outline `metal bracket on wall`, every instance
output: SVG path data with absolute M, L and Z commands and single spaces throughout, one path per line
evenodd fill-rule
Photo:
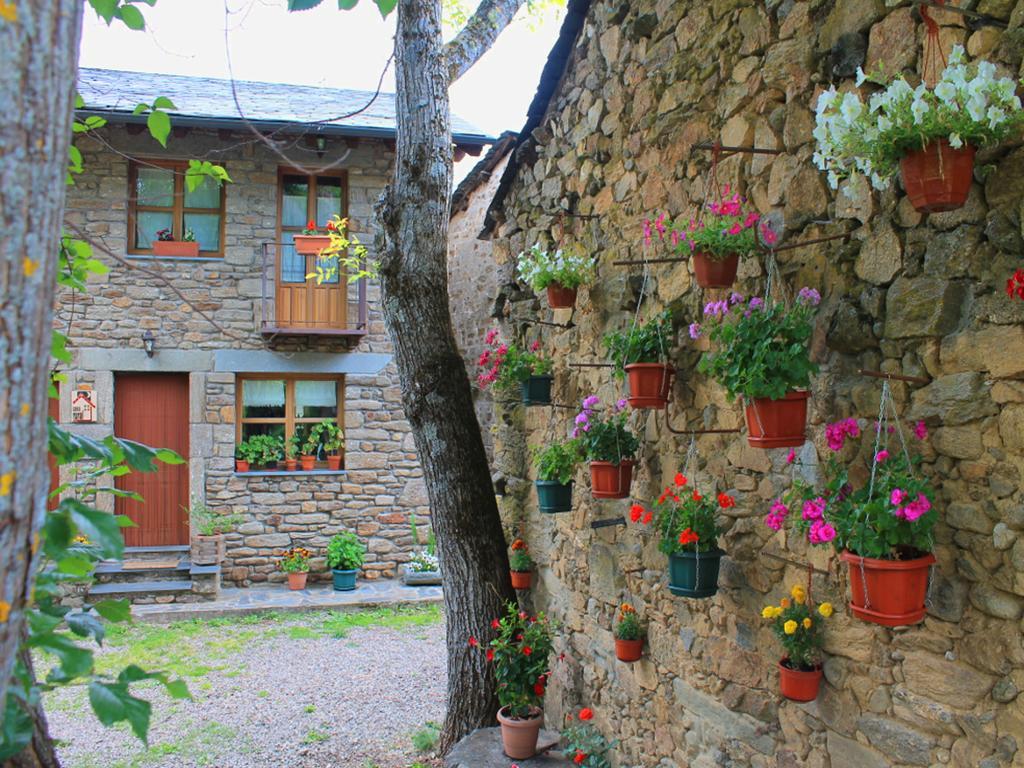
M 566 365 L 571 368 L 612 368 L 615 366 L 610 363 L 589 363 L 581 362 L 573 363 L 571 362 Z
M 750 147 L 722 145 L 715 142 L 706 141 L 693 145 L 691 150 L 691 154 L 700 151 L 708 151 L 725 153 L 720 155 L 719 159 L 723 160 L 735 154 L 757 154 L 780 155 L 785 154 L 785 150 L 750 146 Z
M 611 518 L 596 520 L 591 522 L 591 528 L 595 529 L 607 527 L 626 526 L 626 521 L 624 517 L 620 517 L 616 518 Z
M 837 240 L 844 240 L 850 238 L 850 233 L 842 233 L 840 234 L 810 239 L 769 249 L 765 248 L 760 249 L 765 252 L 779 252 L 797 249 L 802 247 Z M 662 258 L 633 260 L 617 260 L 611 263 L 615 266 L 625 266 L 670 263 L 678 263 L 690 261 L 692 257 L 666 257 Z
M 548 321 L 538 320 L 521 319 L 512 321 L 513 322 L 521 324 L 532 324 L 569 329 L 576 327 L 571 321 L 565 324 L 556 323 Z
M 1007 22 L 986 14 L 971 10 L 928 0 L 915 0 L 914 6 L 922 6 L 955 13 L 963 16 L 969 20 L 969 25 L 972 29 L 985 26 L 990 26 L 1005 29 L 1009 28 Z
M 683 435 L 721 434 L 739 434 L 742 430 L 738 428 L 729 429 L 721 428 L 697 429 L 689 429 L 677 430 L 672 425 L 669 413 L 669 407 L 667 404 L 664 410 L 665 414 L 666 426 L 672 434 Z
M 808 564 L 797 561 L 793 559 L 761 551 L 759 554 L 760 556 L 788 564 L 801 569 L 806 569 L 816 574 L 821 575 L 829 579 L 833 579 L 833 575 L 831 571 L 823 570 L 814 567 Z
M 915 384 L 927 385 L 931 383 L 931 379 L 924 377 L 911 376 L 899 374 L 888 373 L 880 371 L 861 369 L 857 371 L 861 375 L 872 378 L 887 379 L 891 381 L 900 381 Z

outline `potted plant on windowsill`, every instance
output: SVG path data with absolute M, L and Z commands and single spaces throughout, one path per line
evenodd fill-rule
M 573 252 L 567 252 L 560 249 L 548 254 L 539 244 L 534 244 L 530 249 L 519 254 L 517 265 L 519 277 L 529 283 L 534 290 L 538 292 L 546 290 L 549 304 L 552 309 L 573 308 L 579 286 L 588 284 L 593 280 L 595 273 L 595 263 L 592 258 Z
M 573 477 L 577 466 L 582 459 L 582 448 L 579 439 L 573 438 L 560 443 L 554 443 L 544 448 L 535 449 L 535 467 L 537 471 L 537 479 L 535 485 L 537 492 L 539 510 L 543 513 L 555 513 L 572 511 L 572 499 Z
M 420 547 L 420 538 L 415 515 L 410 513 L 410 527 L 412 541 L 416 547 L 408 563 L 403 570 L 402 579 L 405 584 L 415 586 L 440 585 L 442 581 L 436 546 L 436 538 L 431 528 L 428 533 L 426 547 Z
M 617 621 L 614 629 L 615 651 L 617 659 L 624 662 L 634 662 L 640 659 L 642 654 L 644 634 L 636 610 L 629 603 L 623 603 L 619 609 Z
M 331 232 L 335 232 L 337 226 L 334 220 L 330 220 L 322 227 L 318 227 L 315 221 L 310 220 L 307 224 L 301 235 L 294 235 L 293 242 L 296 253 L 303 255 L 318 255 L 330 247 L 331 243 Z
M 278 563 L 278 568 L 287 575 L 288 586 L 289 590 L 296 591 L 305 589 L 310 566 L 311 553 L 303 547 L 297 546 L 285 551 Z
M 778 605 L 768 605 L 762 611 L 762 617 L 772 622 L 772 628 L 784 648 L 785 655 L 778 664 L 780 691 L 785 698 L 800 702 L 814 701 L 817 697 L 823 673 L 820 657 L 820 650 L 823 640 L 824 620 L 832 616 L 834 607 L 828 602 L 821 603 L 815 610 L 805 589 L 799 585 L 794 585 L 789 597 L 783 598 Z
M 153 254 L 160 256 L 183 257 L 198 257 L 200 248 L 199 244 L 196 240 L 194 233 L 191 229 L 186 229 L 181 241 L 176 241 L 170 229 L 162 229 L 156 232 L 158 240 L 151 242 Z
M 535 340 L 527 351 L 514 344 L 507 344 L 500 339 L 498 330 L 492 328 L 485 336 L 486 349 L 479 355 L 478 366 L 482 369 L 476 379 L 483 390 L 490 386 L 497 392 L 507 393 L 518 387 L 521 393 L 521 400 L 526 405 L 542 405 L 551 403 L 552 361 L 541 352 L 541 343 Z
M 671 311 L 666 309 L 643 324 L 631 328 L 625 332 L 615 332 L 605 335 L 603 342 L 610 356 L 616 377 L 627 376 L 629 389 L 628 402 L 632 408 L 665 408 L 670 394 L 674 368 L 667 362 L 669 351 L 674 341 L 674 334 Z
M 332 570 L 333 587 L 335 591 L 351 591 L 355 589 L 358 570 L 364 563 L 366 549 L 353 531 L 344 531 L 333 536 L 328 543 L 326 556 L 327 564 Z
M 573 437 L 579 438 L 585 457 L 589 460 L 592 496 L 602 499 L 621 499 L 629 496 L 635 455 L 639 447 L 639 439 L 629 430 L 627 423 L 626 400 L 620 399 L 610 410 L 598 411 L 599 397 L 591 395 L 584 399 L 581 412 L 576 416 Z
M 193 498 L 191 506 L 187 509 L 192 531 L 190 546 L 190 560 L 193 565 L 204 566 L 218 565 L 224 560 L 226 548 L 224 534 L 231 532 L 246 519 L 241 515 L 229 515 L 219 514 L 210 509 L 201 499 Z
M 285 460 L 285 469 L 288 471 L 294 471 L 298 468 L 299 464 L 297 457 L 301 449 L 301 436 L 296 432 L 285 442 L 284 450 Z
M 868 76 L 858 69 L 857 86 L 870 82 L 884 87 L 864 103 L 856 90 L 840 94 L 833 86 L 819 96 L 814 134 L 818 146 L 813 158 L 819 168 L 827 172 L 830 185 L 836 189 L 841 178 L 856 173 L 865 175 L 876 189 L 887 189 L 891 178 L 900 172 L 906 193 L 916 210 L 926 213 L 953 210 L 965 204 L 973 178 L 974 156 L 977 148 L 995 145 L 1019 133 L 1024 125 L 1024 115 L 1013 79 L 996 77 L 996 67 L 988 61 L 965 64 L 963 46 L 954 45 L 946 66 L 934 88 L 921 84 L 913 88 L 901 74 L 890 80 L 881 73 Z
M 258 460 L 259 456 L 259 452 L 253 446 L 249 440 L 244 440 L 236 446 L 235 453 L 235 471 L 239 473 L 249 472 L 251 468 L 251 464 Z
M 813 328 L 812 317 L 821 297 L 815 289 L 802 288 L 791 308 L 779 303 L 766 304 L 759 296 L 746 301 L 735 291 L 728 299 L 709 303 L 704 308 L 705 324 L 712 326 L 709 335 L 716 348 L 704 354 L 697 369 L 710 375 L 725 387 L 729 400 L 741 395 L 744 400 L 749 445 L 760 448 L 797 447 L 805 442 L 808 390 L 811 374 L 817 372 L 817 365 L 810 360 L 809 343 Z M 689 334 L 696 339 L 702 332 L 699 325 L 693 324 Z
M 517 590 L 529 590 L 532 582 L 532 570 L 534 566 L 534 562 L 530 556 L 527 545 L 522 539 L 518 538 L 511 543 L 511 553 L 509 558 L 511 579 L 513 588 Z
M 321 447 L 326 455 L 327 466 L 329 470 L 336 471 L 340 469 L 341 461 L 340 451 L 344 445 L 344 433 L 335 420 L 328 418 L 316 424 L 311 429 L 304 448 L 315 456 Z M 304 453 L 303 458 L 308 454 Z
M 612 768 L 607 754 L 617 745 L 617 741 L 609 742 L 597 728 L 590 723 L 593 717 L 593 711 L 589 708 L 582 708 L 578 714 L 578 725 L 571 714 L 567 716 L 570 723 L 562 732 L 562 754 L 575 765 L 584 768 Z
M 276 469 L 279 461 L 283 458 L 284 450 L 283 440 L 279 435 L 265 434 L 258 434 L 250 437 L 248 441 L 253 451 L 253 463 L 266 470 Z

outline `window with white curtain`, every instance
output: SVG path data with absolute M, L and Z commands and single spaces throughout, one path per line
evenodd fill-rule
M 236 441 L 241 441 L 257 434 L 273 434 L 286 441 L 297 432 L 301 438 L 310 427 L 326 419 L 334 420 L 343 428 L 344 378 L 331 376 L 256 374 L 238 376 L 236 389 L 237 401 L 237 418 Z

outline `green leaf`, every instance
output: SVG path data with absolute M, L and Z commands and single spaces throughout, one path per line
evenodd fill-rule
M 105 634 L 105 629 L 102 623 L 97 617 L 85 612 L 74 612 L 67 615 L 65 619 L 72 632 L 82 637 L 94 637 L 99 644 L 101 644 Z
M 173 102 L 168 97 L 160 96 L 154 100 L 152 107 L 154 110 L 165 109 L 177 110 L 177 109 Z
M 358 3 L 358 0 L 338 0 L 338 6 L 340 10 L 350 10 L 356 7 Z
M 51 331 L 51 355 L 56 359 L 65 363 L 70 363 L 72 359 L 71 353 L 66 348 L 68 338 L 63 334 L 57 331 Z
M 31 741 L 34 727 L 33 722 L 16 694 L 16 686 L 12 685 L 6 699 L 2 727 L 0 731 L 0 761 L 5 761 L 21 752 Z
M 89 575 L 93 569 L 92 562 L 87 558 L 75 555 L 61 559 L 57 564 L 57 568 L 62 576 L 66 576 L 70 578 L 77 577 L 81 578 Z
M 147 118 L 147 126 L 151 134 L 162 146 L 166 147 L 167 139 L 170 133 L 171 127 L 171 123 L 170 118 L 166 112 L 158 111 L 152 111 Z
M 47 652 L 57 657 L 60 663 L 59 667 L 54 669 L 50 674 L 55 680 L 66 680 L 87 676 L 93 672 L 93 654 L 91 650 L 79 646 L 76 642 L 66 635 L 51 632 L 37 636 L 34 631 L 29 642 L 31 646 Z
M 374 0 L 375 3 L 380 11 L 382 18 L 386 18 L 395 8 L 397 4 L 397 0 Z
M 89 699 L 93 709 L 102 724 L 109 726 L 117 722 L 127 720 L 137 737 L 146 743 L 151 713 L 151 707 L 149 703 L 129 694 L 127 683 L 106 683 L 94 680 L 89 684 Z
M 120 600 L 106 600 L 95 604 L 92 607 L 97 613 L 105 619 L 112 622 L 123 622 L 130 621 L 131 617 L 131 607 L 130 602 L 126 599 Z
M 150 105 L 144 103 L 140 103 L 135 107 L 133 111 L 133 115 L 140 115 L 148 111 L 151 109 Z
M 112 22 L 118 7 L 118 0 L 88 0 L 91 6 L 100 18 L 104 20 L 109 26 Z
M 145 28 L 145 21 L 141 11 L 130 5 L 123 5 L 117 10 L 117 15 L 125 24 L 130 29 L 140 31 Z
M 317 7 L 323 0 L 288 0 L 288 11 L 302 11 L 311 9 Z
M 157 449 L 155 453 L 156 459 L 164 463 L 171 465 L 180 465 L 185 463 L 185 459 L 171 449 Z
M 61 500 L 59 509 L 68 513 L 72 523 L 78 531 L 89 539 L 92 544 L 98 548 L 103 557 L 119 559 L 122 555 L 124 545 L 119 523 L 115 516 L 92 508 L 74 498 L 66 498 Z

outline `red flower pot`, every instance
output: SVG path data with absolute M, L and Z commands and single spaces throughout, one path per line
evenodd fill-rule
M 532 581 L 532 572 L 528 571 L 517 571 L 511 570 L 510 572 L 512 585 L 515 590 L 526 590 L 530 589 Z
M 909 152 L 902 158 L 900 163 L 903 185 L 912 204 L 917 211 L 925 213 L 948 211 L 962 207 L 967 199 L 972 181 L 976 148 L 968 144 L 955 150 L 946 139 L 932 140 L 922 149 Z
M 745 409 L 748 432 L 748 443 L 754 447 L 767 449 L 783 447 L 798 447 L 804 444 L 809 393 L 805 391 L 787 393 L 782 399 L 755 398 L 747 404 Z
M 295 471 L 298 466 L 298 460 L 294 458 L 286 458 L 284 463 L 286 471 Z
M 153 254 L 160 256 L 183 257 L 198 257 L 199 253 L 199 243 L 196 241 L 158 241 L 151 242 Z
M 300 466 L 303 471 L 311 471 L 315 469 L 315 465 L 316 457 L 313 455 L 300 455 Z
M 330 246 L 330 237 L 325 235 L 294 235 L 294 246 L 296 253 L 303 255 L 317 255 L 326 248 Z
M 852 598 L 850 605 L 851 611 L 860 619 L 885 626 L 900 626 L 916 624 L 923 620 L 926 612 L 925 602 L 927 593 L 929 570 L 936 560 L 933 554 L 908 560 L 883 560 L 863 557 L 844 550 L 840 557 L 848 563 Z
M 294 573 L 287 573 L 288 585 L 289 590 L 296 591 L 301 590 L 305 588 L 308 575 L 308 572 Z
M 672 366 L 659 363 L 634 363 L 624 367 L 627 374 L 629 391 L 628 402 L 633 409 L 666 408 L 671 391 L 672 378 L 675 372 Z
M 780 691 L 785 698 L 800 702 L 808 702 L 816 699 L 819 691 L 823 672 L 820 666 L 811 672 L 788 667 L 789 662 L 788 658 L 784 658 L 778 663 Z
M 732 254 L 722 259 L 715 259 L 699 250 L 693 253 L 692 262 L 698 285 L 703 288 L 728 288 L 734 283 L 737 274 L 739 258 L 739 254 Z
M 333 470 L 335 471 L 340 470 L 341 462 L 341 455 L 327 455 L 327 465 L 329 470 Z
M 547 295 L 550 308 L 557 309 L 573 308 L 577 293 L 577 288 L 566 288 L 557 283 L 552 283 L 547 286 Z
M 624 662 L 634 662 L 640 659 L 642 655 L 643 643 L 643 639 L 630 640 L 626 640 L 615 638 L 615 651 L 617 659 Z
M 239 473 L 250 472 L 250 463 L 247 461 L 236 459 L 235 462 L 235 471 Z
M 508 716 L 507 708 L 502 707 L 497 714 L 497 718 L 500 724 L 504 752 L 509 758 L 523 760 L 533 757 L 536 753 L 539 734 L 543 720 L 543 711 L 537 708 L 528 719 L 515 719 Z
M 619 464 L 603 461 L 591 461 L 589 465 L 591 475 L 592 495 L 596 498 L 619 499 L 629 497 L 634 462 L 630 460 L 624 460 Z

